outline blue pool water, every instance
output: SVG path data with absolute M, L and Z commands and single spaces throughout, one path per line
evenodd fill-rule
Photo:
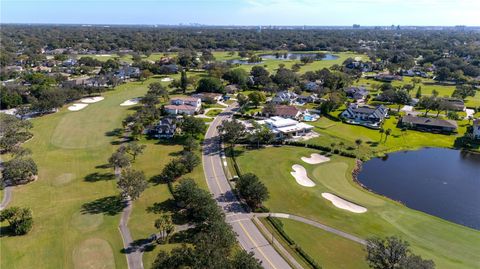
M 304 118 L 305 121 L 312 121 L 313 119 L 313 117 L 308 115 L 305 115 Z

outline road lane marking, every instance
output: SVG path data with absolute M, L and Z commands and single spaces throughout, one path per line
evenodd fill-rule
M 219 189 L 222 194 L 223 192 L 223 191 L 218 180 L 215 170 L 214 166 L 213 159 L 211 156 L 210 158 L 212 169 L 213 174 L 215 181 L 216 182 Z
M 260 247 L 258 247 L 253 239 L 245 228 L 241 222 L 238 222 L 241 228 L 242 229 L 253 244 L 255 249 L 258 249 L 259 251 L 262 255 L 272 267 L 276 269 L 276 268 L 273 264 L 268 258 L 266 254 L 264 253 Z

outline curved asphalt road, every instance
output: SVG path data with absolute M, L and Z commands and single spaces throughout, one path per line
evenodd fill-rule
M 11 186 L 7 186 L 2 190 L 4 191 L 3 198 L 0 204 L 0 210 L 2 210 L 6 208 L 10 202 L 12 197 L 12 195 L 11 191 L 13 187 Z
M 0 204 L 0 210 L 2 210 L 6 208 L 10 202 L 12 198 L 12 186 L 4 186 L 3 192 L 4 190 L 3 198 Z M 0 173 L 2 169 L 3 171 L 3 166 L 2 164 L 3 162 L 0 156 Z
M 223 210 L 227 217 L 227 221 L 230 223 L 237 235 L 237 239 L 242 247 L 249 252 L 254 252 L 256 258 L 262 261 L 262 267 L 269 269 L 278 269 L 291 268 L 289 264 L 276 251 L 258 229 L 250 218 L 250 214 L 244 210 L 237 198 L 232 191 L 224 172 L 223 166 L 223 162 L 220 155 L 221 151 L 220 141 L 217 130 L 217 126 L 224 120 L 230 118 L 232 114 L 231 112 L 232 108 L 228 107 L 218 116 L 212 121 L 206 134 L 203 149 L 202 157 L 205 176 L 210 190 L 219 205 Z

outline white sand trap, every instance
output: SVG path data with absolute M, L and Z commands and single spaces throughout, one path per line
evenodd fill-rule
M 92 97 L 84 98 L 80 100 L 82 103 L 86 103 L 89 104 L 98 102 L 104 100 L 104 97 L 100 96 L 96 96 L 98 97 Z
M 364 213 L 368 210 L 367 209 L 363 207 L 350 202 L 330 193 L 322 193 L 322 197 L 332 202 L 332 203 L 335 207 L 350 211 L 350 212 L 357 213 Z
M 164 82 L 169 82 L 173 81 L 173 79 L 169 77 L 165 77 L 167 78 L 162 78 L 161 81 Z
M 315 186 L 315 183 L 310 179 L 308 177 L 306 169 L 303 166 L 296 164 L 292 166 L 292 169 L 295 171 L 290 173 L 295 178 L 297 183 L 305 187 L 311 187 Z
M 361 61 L 362 59 L 362 57 L 355 57 L 354 60 L 357 61 Z
M 67 110 L 74 111 L 78 111 L 83 109 L 89 105 L 87 104 L 79 103 L 75 103 L 67 108 L 69 109 Z
M 312 153 L 310 157 L 301 157 L 301 160 L 309 164 L 319 164 L 321 163 L 330 161 L 330 158 L 327 157 L 316 153 Z
M 120 106 L 130 106 L 138 104 L 140 100 L 140 98 L 135 98 L 127 100 L 120 104 Z

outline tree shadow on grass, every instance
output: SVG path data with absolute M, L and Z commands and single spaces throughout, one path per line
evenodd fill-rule
M 1 226 L 0 229 L 0 238 L 3 237 L 10 237 L 17 236 L 13 231 L 9 225 L 5 226 Z
M 180 136 L 176 136 L 170 139 L 158 139 L 157 137 L 158 141 L 157 144 L 162 145 L 182 145 L 185 139 L 184 137 Z
M 122 211 L 129 204 L 119 195 L 115 196 L 111 196 L 100 198 L 91 202 L 86 203 L 82 205 L 81 213 L 85 214 L 103 214 L 112 216 L 116 215 Z
M 115 178 L 115 176 L 114 174 L 109 172 L 105 173 L 104 173 L 94 172 L 96 173 L 92 173 L 84 177 L 85 181 L 89 182 L 93 182 L 102 181 L 111 180 Z
M 233 151 L 234 156 L 237 157 L 238 157 L 244 154 L 245 152 L 245 150 L 243 149 L 237 148 L 236 147 Z M 230 149 L 226 149 L 225 152 L 225 156 L 228 157 L 232 157 L 232 150 Z M 256 148 L 254 149 L 250 149 L 253 150 L 258 149 Z
M 122 135 L 123 131 L 124 130 L 120 128 L 116 128 L 116 129 L 109 131 L 105 132 L 105 135 L 109 137 L 117 136 L 117 137 Z
M 179 225 L 183 225 L 187 223 L 188 223 L 188 219 L 177 206 L 175 200 L 170 198 L 162 202 L 158 202 L 148 207 L 147 207 L 146 211 L 149 213 L 160 214 L 171 214 L 172 220 L 174 224 Z
M 113 167 L 111 165 L 107 163 L 108 164 L 104 164 L 95 166 L 95 168 L 100 169 L 105 169 Z
M 135 240 L 126 248 L 121 249 L 120 251 L 122 254 L 126 254 L 138 251 L 143 252 L 149 252 L 155 249 L 156 246 L 155 241 L 148 238 L 143 238 Z
M 379 142 L 377 142 L 367 141 L 366 144 L 367 144 L 371 147 L 377 147 L 379 144 Z
M 160 174 L 158 175 L 153 176 L 149 179 L 149 183 L 150 182 L 156 185 L 161 184 L 166 184 L 168 183 L 164 177 Z
M 177 157 L 182 155 L 183 151 L 175 151 L 177 152 L 172 152 L 168 154 L 170 156 Z
M 173 199 L 168 199 L 166 200 L 161 202 L 157 202 L 152 205 L 147 207 L 146 210 L 148 213 L 152 213 L 157 214 L 171 212 L 175 212 L 177 208 L 176 205 L 175 200 Z
M 177 232 L 174 233 L 171 237 L 169 241 L 169 243 L 193 243 L 193 240 L 192 240 L 198 232 L 198 228 L 191 228 L 189 229 Z

